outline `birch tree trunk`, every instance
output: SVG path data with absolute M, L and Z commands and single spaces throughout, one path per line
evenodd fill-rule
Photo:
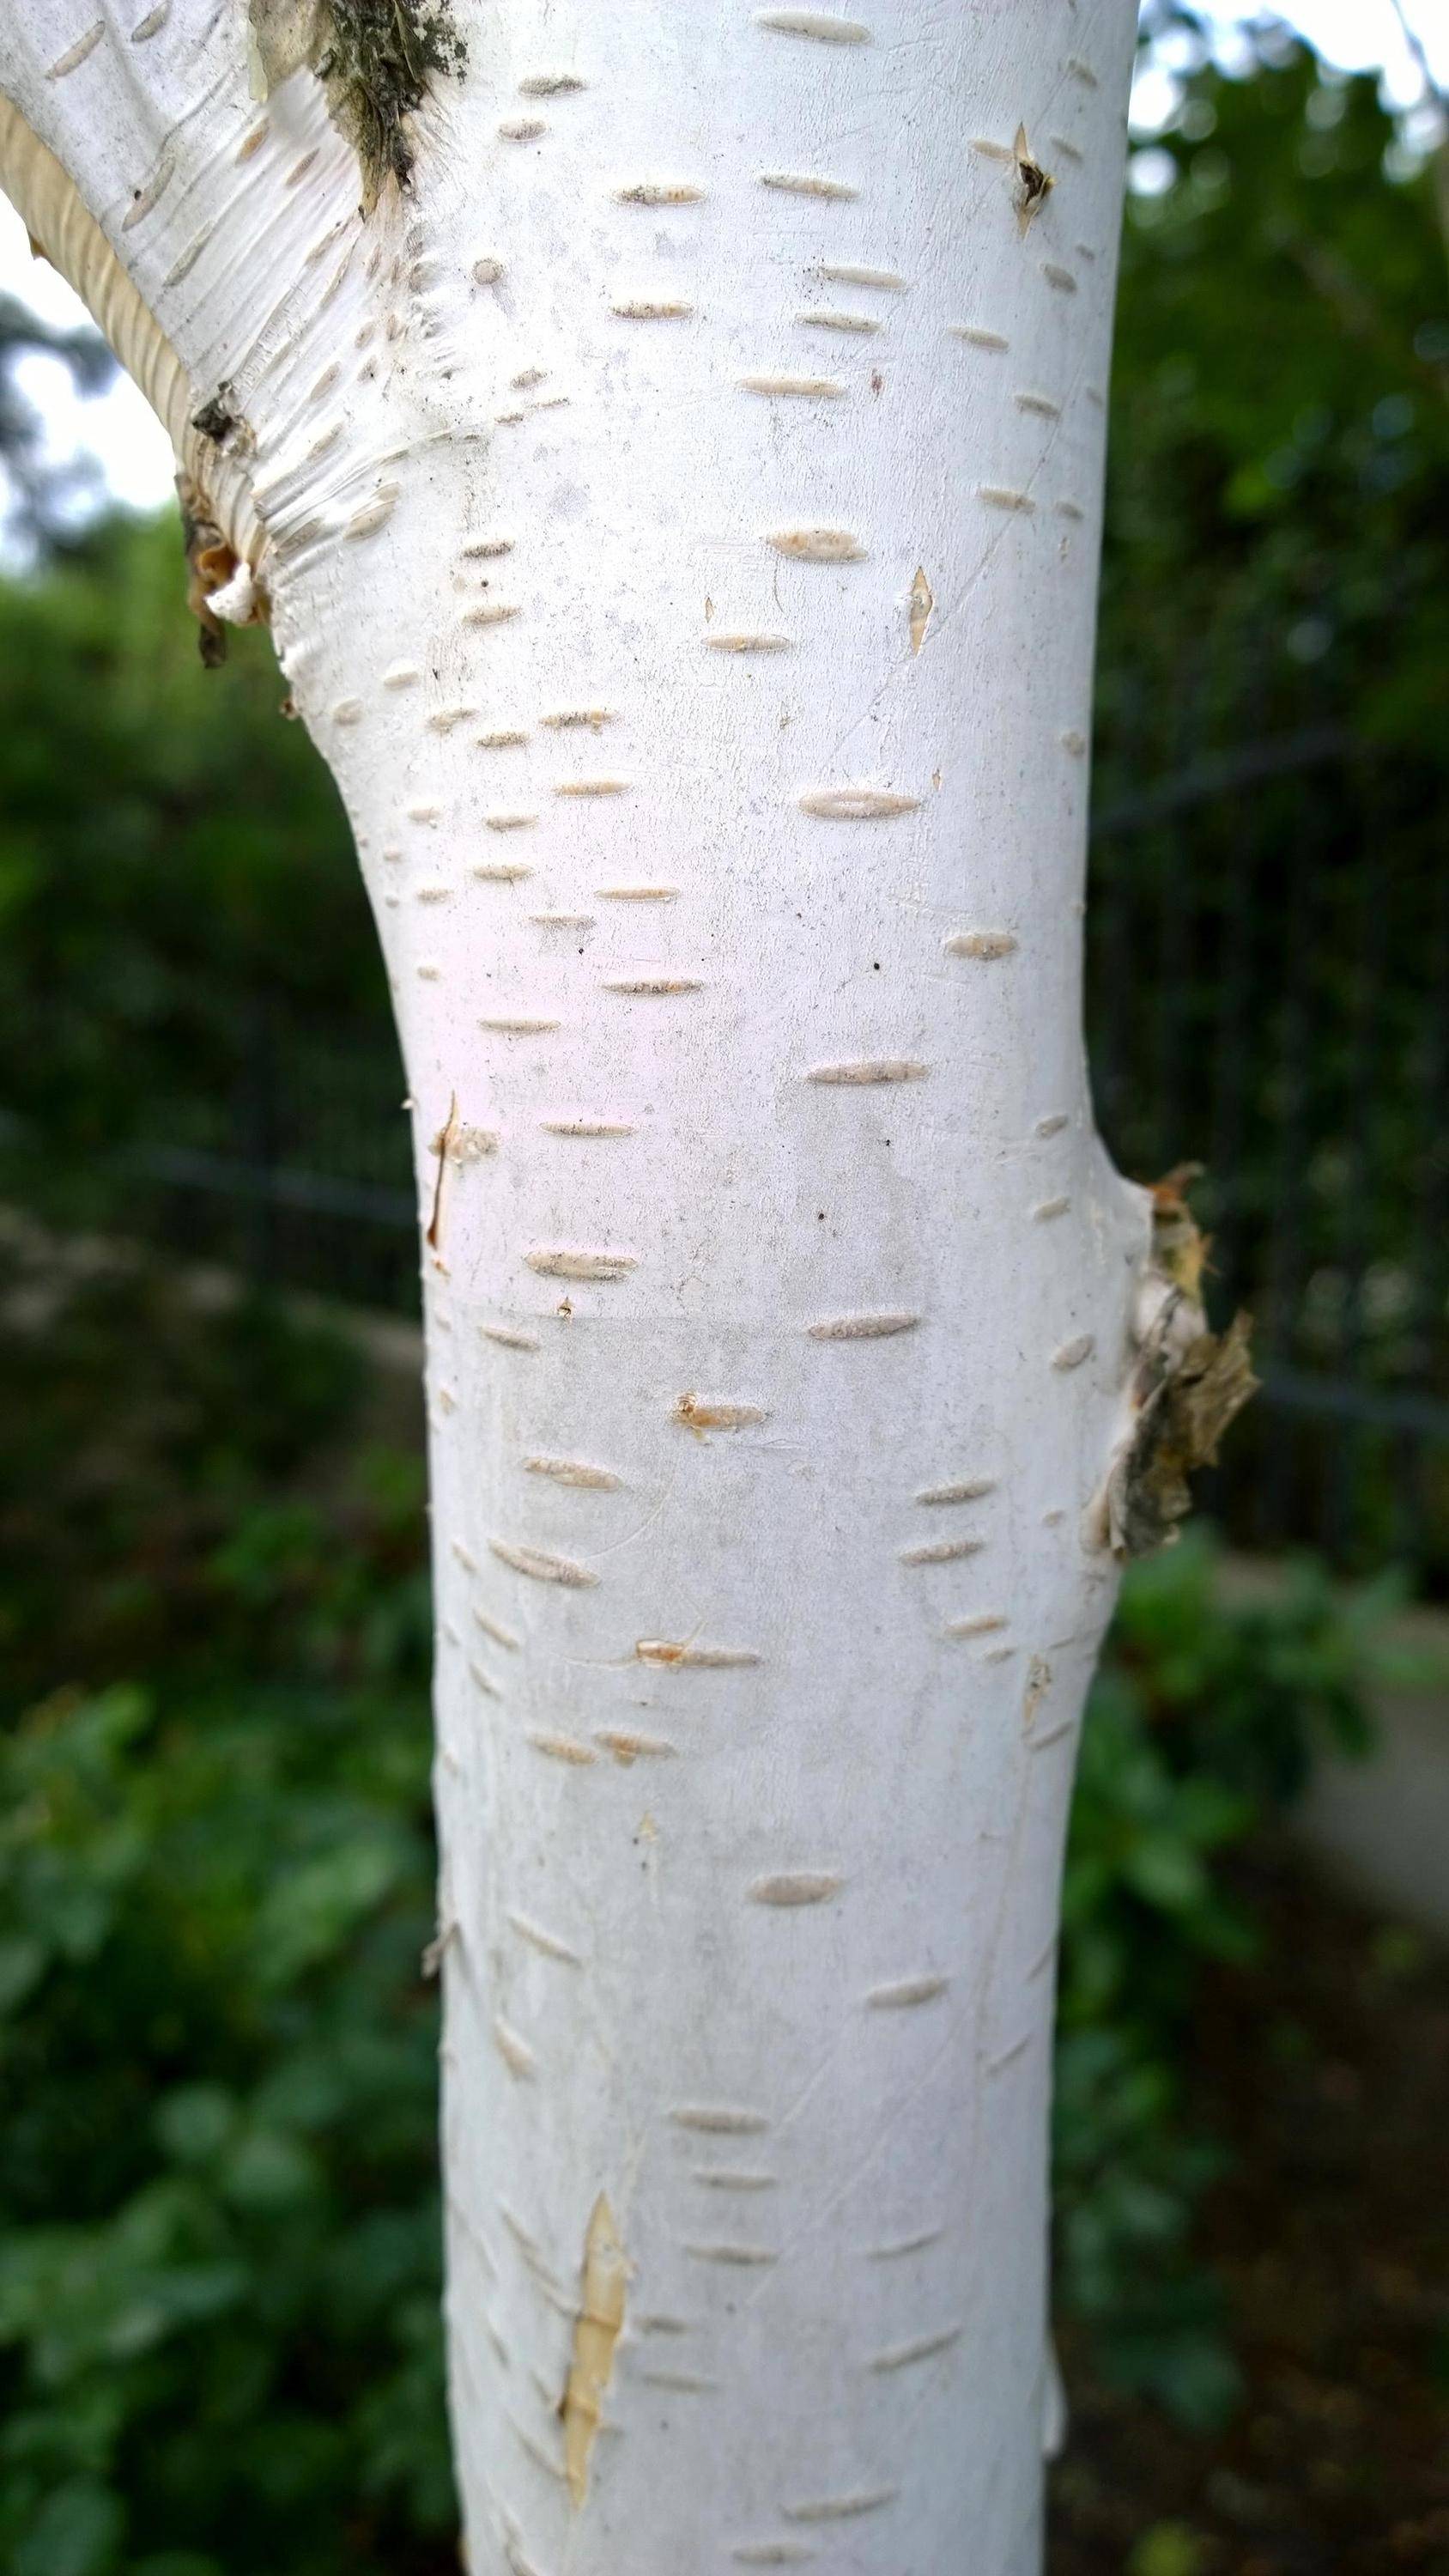
M 109 0 L 13 0 L 0 63 L 4 181 L 168 418 L 195 490 L 220 615 L 267 605 L 292 695 L 345 794 L 388 965 L 411 1091 L 424 1248 L 435 1548 L 449 2330 L 454 2434 L 473 2576 L 652 2576 L 813 2564 L 832 2576 L 1028 2576 L 1040 2563 L 1050 2049 L 1059 1870 L 1079 1714 L 1114 1585 L 1089 1509 L 1123 1429 L 1147 1217 L 1093 1135 L 1078 995 L 1095 574 L 1133 0 L 856 0 L 855 16 L 726 0 L 500 0 L 323 10 L 269 1 Z M 347 32 L 372 11 L 428 94 L 402 127 L 347 85 Z

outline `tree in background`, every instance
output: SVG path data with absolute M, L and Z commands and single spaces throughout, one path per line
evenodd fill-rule
M 1185 68 L 1180 102 L 1167 127 L 1142 155 L 1126 228 L 1114 382 L 1119 411 L 1104 571 L 1104 654 L 1107 673 L 1168 659 L 1179 669 L 1193 633 L 1249 632 L 1270 617 L 1280 652 L 1301 668 L 1324 665 L 1343 710 L 1361 730 L 1418 750 L 1433 739 L 1437 683 L 1449 646 L 1442 493 L 1449 462 L 1449 299 L 1441 176 L 1449 146 L 1411 153 L 1379 98 L 1375 79 L 1326 72 L 1305 44 L 1270 24 L 1257 30 L 1249 77 L 1220 71 L 1186 13 L 1171 11 Z
M 1136 159 L 1125 235 L 1101 625 L 1089 979 L 1093 1063 L 1105 1131 L 1125 1169 L 1147 1172 L 1184 1154 L 1209 1166 L 1200 1202 L 1223 1274 L 1255 1310 L 1266 1367 L 1370 1387 L 1406 1407 L 1449 1394 L 1442 991 L 1449 968 L 1449 886 L 1442 860 L 1447 757 L 1439 707 L 1449 636 L 1449 287 L 1432 107 L 1399 128 L 1369 79 L 1332 74 L 1282 29 L 1260 29 L 1246 76 L 1228 77 L 1191 30 L 1174 35 L 1182 92 L 1165 130 Z M 1263 1542 L 1253 1495 L 1276 1491 L 1267 1531 L 1309 1535 L 1360 1565 L 1410 1553 L 1438 1589 L 1449 1561 L 1449 1493 L 1439 1444 L 1411 1480 L 1389 1439 L 1357 1442 L 1265 1403 L 1250 1417 L 1232 1469 L 1238 1534 Z M 1153 989 L 1118 1007 L 1127 961 L 1146 952 L 1156 961 Z
M 23 362 L 38 355 L 61 362 L 78 393 L 100 392 L 114 371 L 114 362 L 103 340 L 94 331 L 53 329 L 12 296 L 0 296 L 0 464 L 9 483 L 4 531 L 11 547 L 34 559 L 62 551 L 75 540 L 78 519 L 94 506 L 100 478 L 96 461 L 85 458 L 57 462 L 47 455 L 42 414 L 23 388 Z

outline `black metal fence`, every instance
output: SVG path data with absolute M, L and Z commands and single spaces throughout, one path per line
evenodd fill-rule
M 1239 670 L 1229 698 L 1237 739 L 1212 748 L 1221 721 L 1181 689 L 1160 706 L 1143 683 L 1104 707 L 1095 789 L 1086 1007 L 1099 1117 L 1121 1167 L 1146 1179 L 1189 1159 L 1206 1167 L 1196 1202 L 1212 1234 L 1217 1303 L 1254 1311 L 1264 1394 L 1236 1429 L 1210 1501 L 1239 1540 L 1262 1547 L 1309 1541 L 1346 1569 L 1405 1561 L 1428 1591 L 1449 1591 L 1449 865 L 1443 777 L 1292 703 L 1255 701 Z M 388 1023 L 327 1030 L 285 1024 L 261 998 L 244 1015 L 232 1098 L 190 1095 L 155 1110 L 116 1178 L 126 1226 L 274 1281 L 405 1312 L 417 1307 L 416 1225 L 397 1048 Z M 24 1198 L 44 1142 L 0 1134 L 0 1189 Z M 1244 705 L 1256 706 L 1260 729 L 1243 739 Z
M 1449 1589 L 1449 811 L 1444 772 L 1329 723 L 1297 720 L 1293 706 L 1268 708 L 1259 738 L 1153 773 L 1122 710 L 1099 769 L 1088 934 L 1088 1025 L 1099 1120 L 1121 1167 L 1146 1178 L 1188 1159 L 1205 1167 L 1194 1201 L 1211 1232 L 1216 1301 L 1252 1310 L 1263 1397 L 1237 1425 L 1212 1499 L 1238 1539 L 1261 1546 L 1308 1540 L 1346 1568 L 1402 1561 L 1433 1591 Z

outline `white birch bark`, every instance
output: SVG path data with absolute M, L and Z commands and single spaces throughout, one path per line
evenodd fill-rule
M 1131 0 L 855 0 L 862 17 L 725 0 L 477 0 L 454 11 L 468 59 L 414 119 L 414 182 L 360 215 L 358 169 L 307 70 L 252 96 L 243 0 L 19 0 L 0 50 L 6 184 L 99 309 L 129 279 L 175 431 L 217 391 L 243 425 L 217 460 L 188 434 L 228 537 L 265 587 L 291 692 L 345 794 L 389 967 L 412 1095 L 425 1257 L 436 1586 L 449 2326 L 454 2433 L 473 2576 L 650 2576 L 811 2564 L 833 2576 L 1026 2576 L 1039 2565 L 1051 2015 L 1060 1857 L 1080 1708 L 1114 1585 L 1085 1518 L 1121 1426 L 1144 1203 L 1110 1171 L 1090 1123 L 1079 1017 L 1089 681 Z M 1055 184 L 1033 206 L 1017 137 Z

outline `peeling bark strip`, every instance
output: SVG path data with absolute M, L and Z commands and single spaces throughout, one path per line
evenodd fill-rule
M 218 667 L 226 658 L 226 623 L 257 623 L 264 611 L 255 591 L 245 605 L 228 598 L 244 568 L 211 514 L 211 506 L 199 485 L 184 471 L 177 476 L 177 491 L 188 576 L 186 603 L 197 620 L 200 657 L 205 668 Z
M 1096 1530 L 1120 1560 L 1151 1552 L 1169 1540 L 1191 1507 L 1190 1475 L 1215 1462 L 1220 1440 L 1258 1387 L 1250 1366 L 1251 1322 L 1241 1311 L 1220 1338 L 1209 1330 L 1200 1291 L 1209 1246 L 1194 1222 L 1184 1191 L 1198 1171 L 1191 1165 L 1166 1177 L 1153 1191 L 1153 1249 L 1151 1265 L 1140 1286 L 1134 1328 L 1137 1359 L 1129 1390 L 1130 1424 L 1094 1512 Z
M 1075 1011 L 1098 503 L 1134 0 L 1010 0 L 991 10 L 762 0 L 197 0 L 197 5 L 6 0 L 0 175 L 161 409 L 191 478 L 198 601 L 213 623 L 268 606 L 292 704 L 337 768 L 380 930 L 407 1068 L 425 1269 L 436 1586 L 444 2093 L 452 2411 L 470 2564 L 530 2576 L 767 2567 L 1037 2575 L 1053 1897 L 1086 1672 L 1122 1553 L 1171 1525 L 1179 1475 L 1235 1402 L 1240 1335 L 1213 1361 L 1185 1236 L 1106 1166 L 1082 1083 Z

